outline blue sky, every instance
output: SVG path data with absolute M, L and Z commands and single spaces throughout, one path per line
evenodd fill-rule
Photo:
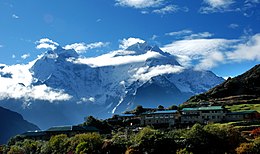
M 208 69 L 223 77 L 230 76 L 235 76 L 242 73 L 260 62 L 260 1 L 258 0 L 188 0 L 72 0 L 28 0 L 24 1 L 6 0 L 0 0 L 0 63 L 9 65 L 16 64 L 25 64 L 35 59 L 40 54 L 46 50 L 43 38 L 48 38 L 48 44 L 56 43 L 64 47 L 77 48 L 80 55 L 88 57 L 93 56 L 97 56 L 110 51 L 117 50 L 122 43 L 127 43 L 138 40 L 144 40 L 159 46 L 165 51 L 169 52 L 177 56 L 182 65 L 189 67 L 194 67 L 200 69 Z

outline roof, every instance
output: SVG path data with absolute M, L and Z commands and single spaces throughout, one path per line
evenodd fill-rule
M 48 132 L 53 132 L 68 131 L 97 131 L 99 130 L 95 127 L 91 126 L 74 126 L 70 125 L 72 126 L 55 126 L 50 128 L 45 131 Z
M 149 112 L 142 113 L 145 114 L 168 114 L 175 113 L 178 111 L 176 110 L 165 110 L 161 111 Z
M 134 114 L 120 114 L 117 116 L 124 117 L 132 117 L 137 115 Z
M 248 114 L 255 113 L 258 111 L 254 110 L 245 110 L 245 111 L 231 112 L 226 114 L 229 115 L 241 115 Z
M 20 135 L 31 137 L 38 136 L 42 136 L 46 135 L 46 132 L 42 131 L 30 131 L 26 132 Z
M 182 111 L 197 111 L 212 110 L 223 110 L 222 106 L 207 106 L 209 107 L 204 107 L 190 108 L 183 108 Z
M 46 130 L 46 132 L 59 131 L 71 131 L 73 126 L 55 126 L 53 127 L 52 127 Z
M 99 129 L 95 128 L 97 127 L 89 126 L 81 126 L 87 131 L 99 131 Z

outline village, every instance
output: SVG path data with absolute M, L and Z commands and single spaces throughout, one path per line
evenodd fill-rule
M 210 103 L 204 103 L 197 107 L 185 107 L 180 110 L 164 109 L 164 107 L 160 106 L 157 108 L 143 108 L 142 106 L 138 106 L 134 111 L 138 110 L 140 111 L 134 113 L 130 112 L 126 112 L 122 114 L 116 115 L 112 117 L 105 120 L 109 125 L 122 127 L 136 131 L 140 130 L 144 127 L 151 126 L 157 129 L 167 129 L 188 128 L 197 123 L 204 125 L 208 124 L 217 123 L 233 122 L 242 121 L 250 121 L 259 120 L 260 115 L 257 111 L 253 110 L 249 110 L 236 112 L 232 112 L 227 109 L 223 106 L 218 106 L 210 105 Z M 77 134 L 97 132 L 95 133 L 105 133 L 94 126 L 82 125 L 72 125 L 70 126 L 58 126 L 52 127 L 44 131 L 32 131 L 26 132 L 20 135 L 23 139 L 24 138 L 39 140 L 47 140 L 54 135 L 65 134 L 68 136 L 73 136 Z M 89 117 L 85 117 L 85 121 L 87 121 Z

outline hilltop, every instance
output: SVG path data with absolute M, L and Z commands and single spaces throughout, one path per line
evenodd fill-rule
M 255 66 L 246 72 L 236 77 L 232 78 L 228 78 L 226 81 L 204 93 L 191 97 L 187 102 L 187 103 L 196 102 L 202 102 L 206 101 L 220 104 L 224 105 L 243 104 L 255 104 L 260 103 L 260 64 Z
M 10 110 L 0 107 L 0 121 L 1 125 L 0 130 L 0 144 L 6 143 L 10 137 L 14 136 L 18 134 L 26 132 L 26 131 L 39 130 L 39 128 L 35 125 L 27 121 L 19 114 Z

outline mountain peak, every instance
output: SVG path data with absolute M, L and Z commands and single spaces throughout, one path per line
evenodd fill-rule
M 71 49 L 67 50 L 63 48 L 60 46 L 58 46 L 55 50 L 51 50 L 46 53 L 56 54 L 59 58 L 65 58 L 63 59 L 70 58 L 70 57 L 77 58 L 79 56 L 77 52 L 73 49 Z
M 150 50 L 151 48 L 148 44 L 147 42 L 141 43 L 138 42 L 130 46 L 126 49 L 125 50 L 138 52 L 142 52 Z
M 152 51 L 160 53 L 162 55 L 168 57 L 166 56 L 170 56 L 170 54 L 163 51 L 156 45 L 152 45 L 148 44 L 148 42 L 141 43 L 139 42 L 130 46 L 126 49 L 124 50 L 131 51 L 135 51 L 135 54 L 142 54 L 147 52 L 148 51 Z

